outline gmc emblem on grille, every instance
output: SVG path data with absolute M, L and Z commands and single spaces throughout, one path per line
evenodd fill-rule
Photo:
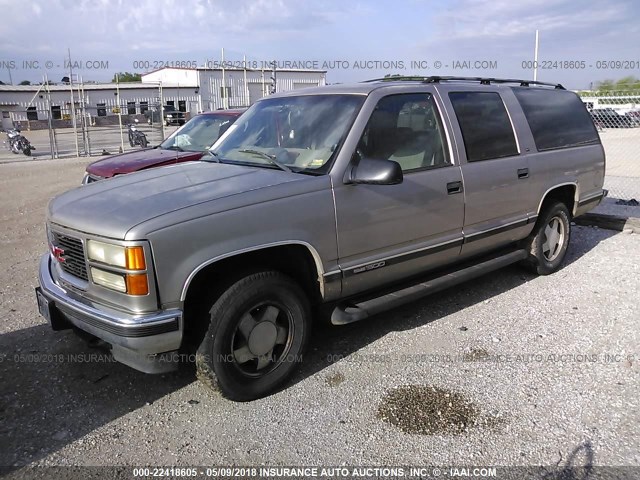
M 60 262 L 65 262 L 65 258 L 63 257 L 64 251 L 64 249 L 62 249 L 51 244 L 50 249 L 52 254 L 54 258 Z

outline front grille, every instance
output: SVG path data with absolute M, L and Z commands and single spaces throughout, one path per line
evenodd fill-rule
M 86 281 L 88 280 L 87 271 L 84 253 L 84 247 L 82 241 L 79 239 L 53 232 L 54 242 L 56 246 L 63 250 L 63 252 L 60 256 L 65 260 L 59 263 L 62 269 L 67 273 Z

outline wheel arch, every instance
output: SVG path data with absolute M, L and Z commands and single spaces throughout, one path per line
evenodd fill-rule
M 279 271 L 291 277 L 301 288 L 312 305 L 321 303 L 324 292 L 323 268 L 317 251 L 308 243 L 300 241 L 284 241 L 231 252 L 216 257 L 202 263 L 190 274 L 183 287 L 182 298 L 184 309 L 184 327 L 183 348 L 189 349 L 199 345 L 209 326 L 209 308 L 231 285 L 245 276 L 260 270 L 272 270 Z
M 565 182 L 553 186 L 546 190 L 539 203 L 537 211 L 537 215 L 540 215 L 544 204 L 554 199 L 561 201 L 566 205 L 572 215 L 575 215 L 579 199 L 579 188 L 577 182 Z
M 319 292 L 320 296 L 324 296 L 324 283 L 323 278 L 324 270 L 320 255 L 312 245 L 304 241 L 292 240 L 271 243 L 238 250 L 221 255 L 215 257 L 203 262 L 194 269 L 186 279 L 182 289 L 180 300 L 184 302 L 186 299 L 190 288 L 198 277 L 208 270 L 216 266 L 221 264 L 220 262 L 236 259 L 237 260 L 246 255 L 267 254 L 273 253 L 277 249 L 287 248 L 304 249 L 298 251 L 306 251 L 309 259 L 311 259 L 315 270 L 314 275 L 319 284 Z

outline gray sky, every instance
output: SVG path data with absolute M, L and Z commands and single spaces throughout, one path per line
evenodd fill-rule
M 322 69 L 324 62 L 334 62 L 326 75 L 329 83 L 366 80 L 390 73 L 432 75 L 463 75 L 532 78 L 532 65 L 536 27 L 540 32 L 539 60 L 547 62 L 538 72 L 538 80 L 560 82 L 571 88 L 588 88 L 591 82 L 633 75 L 640 77 L 640 2 L 636 0 L 584 1 L 556 0 L 408 0 L 404 1 L 286 0 L 0 0 L 0 11 L 5 19 L 0 26 L 0 79 L 8 84 L 10 68 L 13 84 L 22 80 L 41 81 L 45 71 L 54 82 L 69 74 L 64 63 L 69 48 L 78 73 L 86 80 L 110 80 L 116 71 L 143 71 L 168 62 L 185 61 L 203 65 L 206 60 L 219 60 L 224 47 L 226 60 L 259 62 L 272 60 L 315 62 Z M 619 65 L 608 65 L 609 60 L 620 60 Z

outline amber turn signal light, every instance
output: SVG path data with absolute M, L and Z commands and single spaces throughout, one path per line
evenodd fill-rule
M 132 247 L 126 247 L 126 268 L 130 270 L 145 270 L 146 266 L 143 247 L 141 246 L 136 246 Z
M 127 294 L 132 295 L 147 295 L 149 291 L 148 287 L 147 274 L 126 274 L 126 284 Z

